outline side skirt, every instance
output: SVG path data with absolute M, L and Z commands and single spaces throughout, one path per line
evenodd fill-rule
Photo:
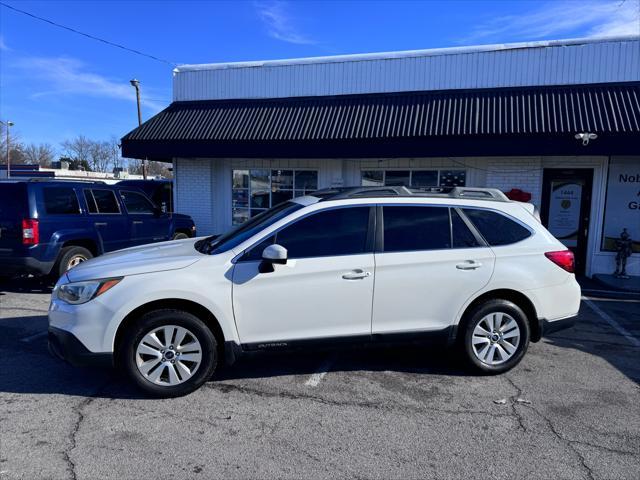
M 443 346 L 449 346 L 454 338 L 455 330 L 454 325 L 444 329 L 433 331 L 420 331 L 397 333 L 378 333 L 370 335 L 360 335 L 344 337 L 333 337 L 267 342 L 256 342 L 240 344 L 241 352 L 262 351 L 282 351 L 306 349 L 320 350 L 327 349 L 338 349 L 354 345 L 365 346 L 376 346 L 407 344 L 437 344 Z

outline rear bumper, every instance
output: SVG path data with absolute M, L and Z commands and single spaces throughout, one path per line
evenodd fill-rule
M 0 256 L 0 273 L 8 275 L 34 274 L 37 275 L 46 275 L 50 273 L 54 265 L 55 261 L 42 261 L 32 257 L 16 257 L 10 256 L 4 257 Z
M 49 340 L 48 344 L 50 353 L 54 356 L 76 367 L 88 366 L 103 367 L 113 367 L 113 353 L 97 353 L 89 351 L 80 340 L 71 333 L 67 331 L 49 326 Z
M 543 337 L 553 333 L 573 327 L 577 323 L 578 314 L 556 320 L 550 321 L 546 319 L 539 319 L 540 336 Z

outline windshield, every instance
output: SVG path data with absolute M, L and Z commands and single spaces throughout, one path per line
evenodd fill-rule
M 220 236 L 211 236 L 198 243 L 196 247 L 201 253 L 216 254 L 230 250 L 259 232 L 283 218 L 305 206 L 292 202 L 284 202 L 252 218 L 248 221 L 226 233 Z

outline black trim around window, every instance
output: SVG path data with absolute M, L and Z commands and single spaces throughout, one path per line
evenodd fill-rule
M 376 206 L 371 204 L 351 204 L 349 205 L 341 205 L 315 210 L 306 214 L 296 218 L 266 235 L 262 236 L 254 242 L 240 254 L 231 261 L 235 263 L 255 262 L 255 259 L 245 260 L 244 257 L 254 248 L 258 246 L 266 240 L 277 235 L 277 233 L 312 215 L 322 213 L 333 210 L 348 208 L 358 208 L 369 207 L 369 216 L 367 230 L 367 237 L 365 243 L 365 251 L 358 253 L 339 255 L 313 256 L 295 257 L 295 260 L 310 258 L 318 258 L 361 255 L 374 253 L 375 241 L 377 229 L 377 225 Z

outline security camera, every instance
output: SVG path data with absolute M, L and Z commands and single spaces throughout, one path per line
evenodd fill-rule
M 598 135 L 594 133 L 586 132 L 582 132 L 584 133 L 579 133 L 575 134 L 575 139 L 578 140 L 582 140 L 582 144 L 583 146 L 587 146 L 589 144 L 590 140 L 594 140 L 598 138 Z

